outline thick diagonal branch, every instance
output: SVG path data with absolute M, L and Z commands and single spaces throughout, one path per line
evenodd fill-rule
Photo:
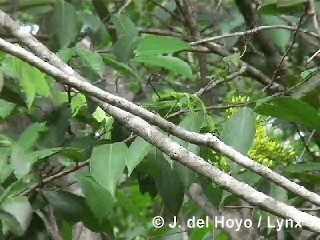
M 190 132 L 139 106 L 122 98 L 109 93 L 89 83 L 82 77 L 39 42 L 34 37 L 28 37 L 28 33 L 22 33 L 16 23 L 8 16 L 4 13 L 0 11 L 0 25 L 3 25 L 22 42 L 37 55 L 42 58 L 39 58 L 22 48 L 0 39 L 0 48 L 9 53 L 23 60 L 28 62 L 43 71 L 52 76 L 62 83 L 75 88 L 79 91 L 86 93 L 110 104 L 116 106 L 142 118 L 168 132 L 188 142 L 209 147 L 221 153 L 240 165 L 265 177 L 280 186 L 294 193 L 319 206 L 320 206 L 320 196 L 289 180 L 283 176 L 241 154 L 231 147 L 230 147 L 211 134 L 202 134 Z M 49 63 L 43 61 L 42 59 L 47 59 Z

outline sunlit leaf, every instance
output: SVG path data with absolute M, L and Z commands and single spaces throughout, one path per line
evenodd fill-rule
M 133 59 L 133 61 L 144 63 L 149 64 L 147 65 L 162 67 L 173 72 L 173 73 L 182 75 L 186 77 L 191 78 L 192 76 L 192 71 L 189 65 L 185 62 L 180 59 L 175 57 L 165 56 L 144 55 L 140 56 L 138 56 Z
M 185 50 L 189 47 L 188 43 L 183 41 L 178 38 L 169 37 L 161 36 L 147 36 L 142 39 L 140 43 L 136 50 L 136 54 L 137 56 L 144 55 L 165 54 L 172 53 L 180 51 Z

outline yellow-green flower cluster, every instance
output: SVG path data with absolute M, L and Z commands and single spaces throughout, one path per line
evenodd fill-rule
M 286 147 L 278 140 L 268 135 L 267 130 L 265 124 L 265 120 L 263 120 L 261 116 L 256 116 L 256 133 L 253 145 L 251 149 L 248 154 L 254 160 L 269 167 L 275 167 L 281 165 L 288 165 L 294 162 L 296 154 L 295 151 Z M 231 104 L 237 104 L 249 102 L 250 98 L 247 96 L 243 96 L 239 95 L 231 97 Z M 230 118 L 237 110 L 237 108 L 229 108 L 227 111 L 227 118 Z M 223 166 L 226 162 L 225 160 Z
M 271 138 L 267 133 L 266 128 L 260 121 L 256 125 L 256 135 L 254 141 L 253 147 L 251 149 L 248 154 L 251 158 L 260 163 L 269 167 L 275 167 L 281 165 L 285 166 L 290 164 L 294 162 L 296 154 L 294 150 L 285 147 L 276 139 Z
M 231 104 L 238 104 L 245 103 L 249 102 L 250 98 L 247 96 L 238 95 L 236 96 L 232 96 L 230 103 Z M 230 108 L 226 110 L 227 116 L 227 118 L 230 118 L 237 110 L 237 108 L 233 107 Z

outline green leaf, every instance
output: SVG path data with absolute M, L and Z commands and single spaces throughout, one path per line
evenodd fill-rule
M 67 220 L 67 221 L 76 222 L 81 221 L 83 217 L 86 213 L 86 205 L 83 197 L 78 196 L 71 193 L 70 192 L 62 191 L 54 192 L 56 191 L 43 191 L 43 194 L 52 206 L 56 214 L 61 217 Z
M 282 52 L 285 52 L 287 47 L 291 42 L 291 31 L 286 30 L 282 29 L 275 29 L 268 31 L 268 35 L 275 45 L 279 47 Z M 287 25 L 287 23 L 279 17 L 278 16 L 266 15 L 262 15 L 262 22 L 266 25 Z
M 185 62 L 180 59 L 175 57 L 165 56 L 164 56 L 142 55 L 144 56 L 138 56 L 133 59 L 133 61 L 149 64 L 150 65 L 162 67 L 173 72 L 173 73 L 182 75 L 186 77 L 191 78 L 192 76 L 192 71 L 189 65 Z
M 0 99 L 0 118 L 3 119 L 4 119 L 9 116 L 15 107 L 15 104 L 10 102 L 8 102 L 4 100 Z
M 128 170 L 128 174 L 130 177 L 130 175 L 136 166 L 141 162 L 151 149 L 152 147 L 152 145 L 147 142 L 143 139 L 139 137 L 139 138 L 134 141 L 130 146 L 128 152 L 127 150 L 126 163 Z
M 80 184 L 83 191 L 84 192 L 85 200 L 87 204 L 93 213 L 100 222 L 102 222 L 106 219 L 108 219 L 113 210 L 114 202 L 114 200 L 110 192 L 99 184 L 94 179 L 91 175 L 87 174 L 82 174 L 77 176 L 77 179 Z
M 27 107 L 30 109 L 32 105 L 35 98 L 36 92 L 35 85 L 34 85 L 32 76 L 30 76 L 27 68 L 23 68 L 21 72 L 22 76 L 24 76 L 21 82 L 21 86 L 26 95 L 26 99 Z
M 27 188 L 28 188 L 28 185 L 24 182 L 26 181 L 18 180 L 12 183 L 8 186 L 5 189 L 0 196 L 0 203 L 2 203 L 7 199 L 12 199 L 13 197 L 18 195 Z
M 294 164 L 286 167 L 285 170 L 287 172 L 293 173 L 306 172 L 311 171 L 309 172 L 316 171 L 314 172 L 320 171 L 320 163 L 305 163 L 303 164 Z
M 185 42 L 178 38 L 169 37 L 161 36 L 147 36 L 142 39 L 136 51 L 136 55 L 138 56 L 145 55 L 166 54 L 172 53 L 188 49 L 189 45 L 187 42 Z
M 137 78 L 137 76 L 133 70 L 127 65 L 123 63 L 117 61 L 113 59 L 111 55 L 103 54 L 102 57 L 103 62 L 108 66 L 112 68 L 121 74 L 125 75 L 123 76 L 128 76 L 132 77 Z
M 135 25 L 131 20 L 130 18 L 124 15 L 116 14 L 111 17 L 111 19 L 116 29 L 117 34 L 120 38 L 124 36 L 134 38 L 138 36 L 138 30 Z
M 116 14 L 118 15 L 113 15 L 111 19 L 116 29 L 118 39 L 117 41 L 113 46 L 113 52 L 116 57 L 117 60 L 121 62 L 127 63 L 133 56 L 133 52 L 136 48 L 140 39 L 138 36 L 138 30 L 132 21 L 127 16 Z
M 19 136 L 18 143 L 18 145 L 24 149 L 24 150 L 28 150 L 38 139 L 40 137 L 40 133 L 44 132 L 48 129 L 45 124 L 46 123 L 35 123 L 31 125 Z
M 76 93 L 76 95 L 72 97 L 71 102 L 72 115 L 73 117 L 77 115 L 80 109 L 87 106 L 87 103 L 85 95 L 84 95 L 80 93 Z
M 31 160 L 30 153 L 25 150 L 24 148 L 17 144 L 16 144 L 12 147 L 11 158 L 11 166 L 13 167 L 15 176 L 19 179 L 20 179 L 29 173 L 31 168 Z
M 308 2 L 308 0 L 278 0 L 277 3 L 278 7 L 287 7 L 299 4 L 306 2 Z
M 4 76 L 3 71 L 0 67 L 0 94 L 2 90 L 4 85 Z
M 102 77 L 103 73 L 104 75 L 105 66 L 100 55 L 96 52 L 91 52 L 80 48 L 76 48 L 76 51 L 77 53 L 87 66 L 89 66 L 98 76 Z
M 260 114 L 277 118 L 293 122 L 301 123 L 314 128 L 320 128 L 320 116 L 319 112 L 313 107 L 307 103 L 303 101 L 289 97 L 277 97 L 279 98 L 274 98 L 259 105 L 254 108 L 254 111 Z
M 68 63 L 71 58 L 76 55 L 76 50 L 73 46 L 72 48 L 64 48 L 60 49 L 58 53 L 57 54 L 59 57 L 60 58 L 66 63 Z
M 288 195 L 286 190 L 272 182 L 270 182 L 270 196 L 280 201 L 284 202 L 288 202 Z
M 243 173 L 238 174 L 237 179 L 243 182 L 244 182 L 250 186 L 254 186 L 262 177 L 259 175 L 253 172 L 249 171 L 244 171 L 246 172 L 241 172 Z
M 21 235 L 28 228 L 31 218 L 32 212 L 32 208 L 29 202 L 28 201 L 27 197 L 22 196 L 18 196 L 13 198 L 8 198 L 6 201 L 1 204 L 0 209 L 12 215 L 17 221 L 19 225 L 19 233 L 17 234 Z
M 75 7 L 71 4 L 65 1 L 57 1 L 54 7 L 54 12 L 52 18 L 53 23 L 51 25 L 54 27 L 53 32 L 57 35 L 60 46 L 60 48 L 64 48 L 69 46 L 75 39 L 78 33 L 77 24 L 77 16 Z
M 201 112 L 191 112 L 190 114 L 185 117 L 184 118 L 179 124 L 179 126 L 189 131 L 196 132 L 200 132 L 200 130 L 204 122 L 204 114 Z M 172 165 L 172 170 L 177 173 L 177 174 L 186 188 L 187 188 L 194 182 L 196 178 L 197 174 L 185 166 L 178 162 L 174 161 Z M 195 154 L 198 154 L 200 149 L 199 146 L 189 143 L 171 135 L 171 139 Z
M 184 186 L 179 177 L 176 173 L 172 171 L 171 166 L 164 158 L 162 154 L 156 148 L 152 148 L 147 157 L 147 168 L 150 174 L 155 180 L 156 185 L 157 189 L 163 200 L 166 208 L 170 213 L 170 214 L 174 215 L 178 214 L 182 205 L 184 196 Z
M 0 148 L 0 184 L 2 184 L 10 175 L 13 171 L 13 169 L 11 165 L 8 160 L 10 156 L 10 149 L 8 148 Z
M 219 206 L 219 203 L 220 205 L 222 199 L 223 191 L 221 187 L 216 185 L 208 180 L 203 178 L 201 178 L 201 185 L 204 192 L 209 201 L 215 206 Z
M 115 191 L 116 185 L 120 178 L 122 174 L 126 164 L 125 159 L 127 152 L 127 147 L 124 143 L 120 143 L 108 144 L 103 145 L 94 148 L 90 160 L 90 170 L 95 180 L 112 193 L 113 197 Z
M 305 71 L 304 71 L 300 74 L 301 80 L 301 84 L 300 84 L 292 90 L 292 94 L 290 95 L 294 98 L 298 98 L 299 99 L 308 95 L 308 94 L 312 94 L 312 92 L 316 92 L 318 87 L 320 84 L 320 67 L 316 67 L 318 68 L 309 69 Z
M 58 153 L 63 149 L 61 148 L 54 148 L 50 149 L 44 149 L 32 152 L 29 156 L 30 156 L 29 160 L 31 164 L 33 164 L 38 161 L 43 159 L 49 157 Z
M 53 208 L 56 215 L 68 221 L 73 223 L 82 221 L 85 225 L 87 227 L 93 231 L 98 232 L 105 232 L 112 233 L 112 229 L 109 221 L 97 221 L 90 209 L 87 205 L 83 197 L 78 196 L 69 192 L 63 191 L 56 192 L 52 191 L 43 191 L 43 194 L 46 198 Z
M 105 120 L 108 121 L 108 119 L 113 118 L 111 117 L 106 115 L 106 113 L 98 106 L 93 114 L 92 113 L 93 118 L 97 120 L 97 122 L 101 123 L 101 122 Z
M 231 66 L 235 66 L 237 67 L 239 65 L 241 57 L 241 53 L 240 52 L 236 52 L 238 53 L 235 53 L 229 56 L 223 57 L 223 61 L 230 65 Z
M 37 94 L 45 97 L 49 97 L 51 95 L 50 88 L 47 82 L 43 73 L 36 68 L 24 62 L 17 58 L 13 57 L 7 54 L 3 62 L 5 74 L 9 76 L 18 80 L 23 90 L 26 95 L 26 102 L 29 109 L 31 107 Z
M 255 116 L 250 108 L 244 107 L 246 108 L 241 108 L 228 119 L 223 129 L 222 134 L 222 139 L 226 144 L 235 148 L 236 150 L 245 155 L 247 154 L 252 145 L 255 134 Z
M 15 235 L 19 235 L 22 233 L 19 223 L 15 217 L 9 213 L 8 213 L 0 209 L 0 223 L 2 226 L 2 233 L 5 235 L 9 235 L 7 234 L 14 233 Z
M 125 36 L 117 40 L 117 42 L 113 45 L 112 50 L 113 48 L 113 53 L 116 57 L 117 60 L 124 63 L 128 63 L 132 58 L 134 55 L 134 51 L 137 47 L 139 43 L 140 39 L 139 37 Z

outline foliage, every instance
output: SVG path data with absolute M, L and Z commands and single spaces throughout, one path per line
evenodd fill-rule
M 313 191 L 318 191 L 320 182 L 319 173 L 320 99 L 317 57 L 306 67 L 304 63 L 319 47 L 319 34 L 305 34 L 290 48 L 294 32 L 287 29 L 273 29 L 264 41 L 275 48 L 280 55 L 287 54 L 284 60 L 287 70 L 279 81 L 273 74 L 276 69 L 271 67 L 277 61 L 266 53 L 259 37 L 249 34 L 221 38 L 218 43 L 191 43 L 203 38 L 247 30 L 246 19 L 239 11 L 236 1 L 195 1 L 196 15 L 196 26 L 192 26 L 184 7 L 175 6 L 177 1 L 58 1 L 47 0 L 9 1 L 0 1 L 1 9 L 17 18 L 23 29 L 32 33 L 88 81 L 105 90 L 122 96 L 171 121 L 181 128 L 198 133 L 212 132 L 237 151 L 270 168 Z M 57 225 L 58 233 L 65 239 L 73 239 L 75 234 L 71 229 L 80 221 L 89 229 L 109 239 L 182 239 L 181 229 L 171 228 L 166 224 L 163 228 L 156 228 L 151 224 L 154 216 L 163 216 L 167 224 L 178 215 L 180 223 L 194 216 L 201 218 L 209 213 L 204 211 L 206 204 L 199 204 L 192 195 L 191 189 L 197 183 L 211 206 L 220 210 L 229 206 L 241 209 L 239 198 L 172 159 L 107 114 L 84 94 L 59 83 L 33 66 L 1 51 L 0 61 L 0 239 L 49 239 L 53 237 L 48 229 Z M 309 207 L 308 203 L 293 193 L 289 193 L 258 175 L 237 165 L 225 156 L 206 147 L 192 144 L 169 134 L 170 138 L 191 152 L 202 157 L 236 178 L 265 193 L 301 208 Z M 298 25 L 300 16 L 307 1 L 265 0 L 257 10 L 263 25 Z M 223 228 L 215 228 L 188 228 L 189 239 L 230 239 L 232 234 Z M 261 84 L 261 74 L 274 83 L 286 85 L 286 90 L 275 93 L 266 91 L 268 87 Z M 262 226 L 259 233 L 266 239 L 275 239 L 276 231 Z M 287 239 L 300 239 L 299 230 L 285 229 L 283 233 Z M 240 72 L 244 62 L 248 63 L 258 74 Z M 302 26 L 308 32 L 313 31 L 312 21 L 305 21 Z M 2 28 L 3 39 L 12 39 Z M 265 212 L 258 209 L 254 213 L 265 216 Z M 316 11 L 320 14 L 320 4 L 316 3 Z M 216 84 L 209 92 L 204 88 Z M 306 46 L 307 40 L 315 45 Z M 200 35 L 193 34 L 196 28 Z

